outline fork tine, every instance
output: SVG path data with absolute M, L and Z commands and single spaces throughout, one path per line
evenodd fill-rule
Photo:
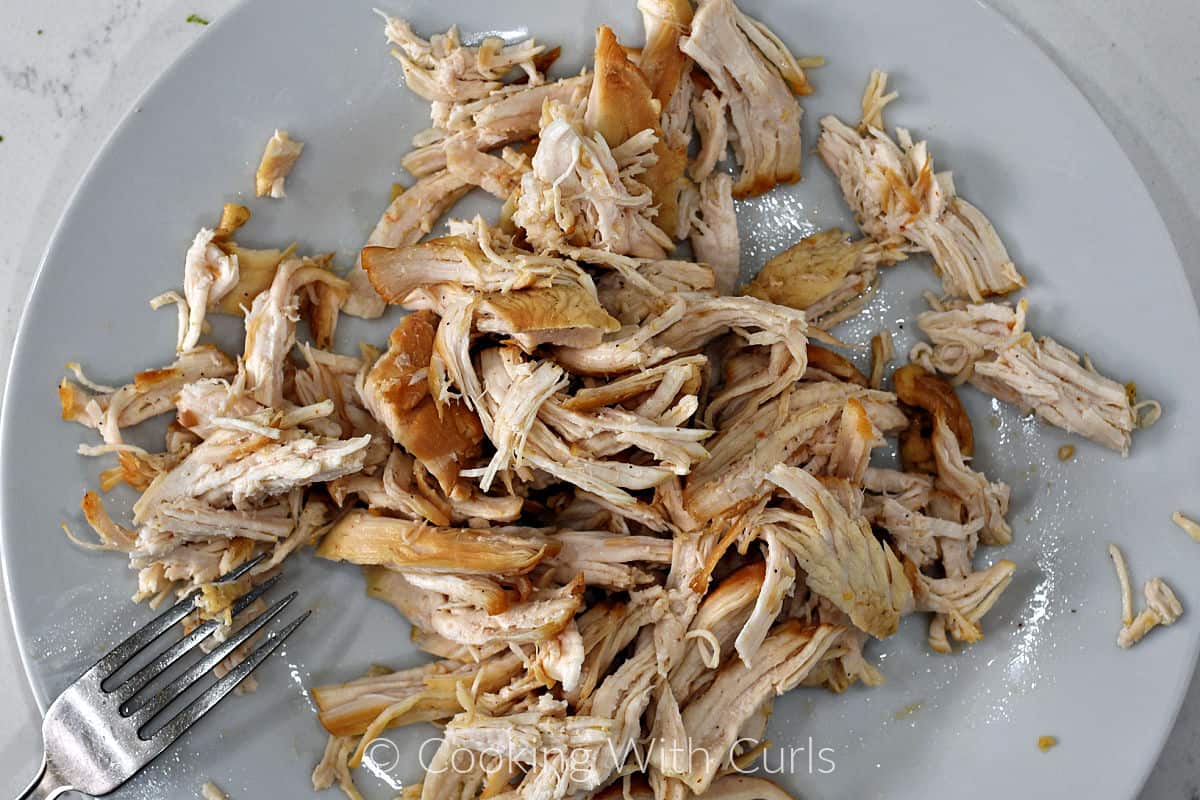
M 267 557 L 267 553 L 260 553 L 259 555 L 241 564 L 218 578 L 216 583 L 225 583 L 237 580 L 264 561 Z
M 83 678 L 95 678 L 101 681 L 110 676 L 134 656 L 184 618 L 194 610 L 197 592 L 192 592 L 147 624 L 136 631 L 99 660 L 84 674 Z
M 205 674 L 229 655 L 279 613 L 299 595 L 296 591 L 276 602 L 265 611 L 250 621 L 218 647 L 191 666 L 182 674 L 143 702 L 135 704 L 133 700 L 127 701 L 120 706 L 120 714 L 132 717 L 136 727 L 140 728 Z
M 159 751 L 166 748 L 245 679 L 311 615 L 310 609 L 278 631 L 271 631 L 264 642 L 234 668 L 206 690 L 152 736 L 150 740 Z
M 147 646 L 184 618 L 194 610 L 198 591 L 192 591 L 185 597 L 147 624 L 136 631 L 99 660 L 84 674 L 81 679 L 96 679 L 102 682 Z M 226 582 L 238 579 L 266 559 L 266 553 L 260 555 L 244 563 L 220 578 L 217 582 Z
M 212 619 L 205 622 L 194 630 L 171 645 L 168 649 L 112 690 L 118 703 L 124 703 L 144 687 L 205 639 L 221 625 L 220 620 Z M 238 599 L 231 608 L 231 616 L 235 617 L 244 611 L 252 603 L 267 592 L 279 581 L 279 574 L 252 588 L 249 592 Z

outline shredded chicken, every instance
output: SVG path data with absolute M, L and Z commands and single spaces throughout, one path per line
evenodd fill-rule
M 200 793 L 203 800 L 228 800 L 228 796 L 213 781 L 207 781 L 202 785 Z
M 1175 511 L 1170 519 L 1194 540 L 1200 543 L 1200 524 L 1182 514 L 1182 512 Z
M 733 179 L 725 173 L 715 173 L 704 179 L 699 186 L 699 205 L 691 217 L 691 244 L 698 260 L 711 266 L 716 274 L 718 291 L 723 294 L 731 294 L 738 283 L 741 256 L 739 237 L 732 193 Z
M 857 130 L 830 115 L 822 119 L 817 151 L 838 180 L 862 230 L 887 250 L 903 253 L 929 253 L 949 295 L 981 302 L 985 296 L 1006 294 L 1024 286 L 1026 281 L 1013 264 L 994 227 L 979 210 L 957 195 L 950 172 L 935 173 L 926 142 L 913 142 L 908 130 L 898 128 L 895 141 L 883 130 L 882 107 L 897 95 L 885 96 L 887 75 L 875 71 L 863 100 L 864 117 Z
M 658 208 L 656 225 L 682 239 L 678 231 L 686 222 L 681 205 L 683 194 L 691 189 L 691 183 L 685 175 L 692 132 L 690 113 L 692 83 L 688 74 L 690 60 L 680 49 L 681 37 L 692 21 L 693 9 L 689 0 L 639 0 L 638 7 L 642 14 L 645 40 L 637 65 L 661 111 L 657 125 L 660 135 L 655 147 L 657 161 L 649 166 L 643 177 L 643 183 L 650 188 Z
M 671 237 L 655 224 L 656 209 L 652 192 L 639 178 L 657 158 L 653 151 L 658 139 L 653 129 L 645 129 L 612 148 L 598 131 L 590 134 L 571 105 L 551 102 L 544 108 L 538 146 L 532 160 L 532 170 L 523 175 L 512 220 L 524 230 L 526 238 L 540 250 L 561 252 L 571 247 L 594 247 L 646 258 L 662 258 L 674 246 Z
M 419 179 L 439 172 L 447 167 L 447 145 L 452 142 L 460 143 L 480 152 L 532 138 L 538 134 L 544 103 L 549 100 L 577 106 L 583 102 L 590 88 L 592 75 L 586 74 L 538 85 L 509 84 L 485 97 L 469 103 L 434 104 L 432 110 L 436 127 L 420 135 L 413 141 L 416 148 L 401 159 L 402 166 Z
M 1156 627 L 1174 624 L 1183 613 L 1183 608 L 1173 591 L 1161 578 L 1153 578 L 1145 584 L 1144 595 L 1146 606 L 1133 620 L 1122 628 L 1118 636 L 1118 645 L 1126 649 L 1137 643 L 1151 630 Z
M 184 295 L 187 305 L 182 307 L 187 315 L 186 331 L 180 338 L 177 349 L 182 352 L 194 349 L 203 331 L 205 315 L 239 284 L 239 263 L 237 254 L 227 254 L 213 242 L 215 231 L 203 228 L 196 236 L 185 257 L 184 278 Z
M 530 83 L 536 85 L 544 80 L 535 58 L 546 50 L 532 39 L 509 45 L 503 39 L 493 36 L 483 39 L 477 47 L 462 46 L 456 25 L 445 33 L 434 35 L 427 41 L 416 35 L 407 21 L 380 13 L 385 21 L 385 32 L 388 42 L 396 46 L 393 54 L 401 64 L 407 87 L 430 102 L 458 103 L 483 98 L 503 86 L 502 80 L 515 69 L 523 70 Z
M 367 247 L 377 246 L 394 247 L 415 243 L 431 230 L 433 226 L 470 188 L 470 183 L 450 171 L 444 170 L 421 178 L 416 184 L 395 197 L 386 209 L 367 240 Z M 380 317 L 386 306 L 385 302 L 378 296 L 360 262 L 348 273 L 349 295 L 344 307 L 345 313 L 369 319 Z
M 1121 604 L 1121 620 L 1123 628 L 1129 626 L 1133 621 L 1133 603 L 1131 583 L 1127 565 L 1123 554 L 1117 545 L 1109 543 L 1108 552 L 1113 562 L 1120 588 Z
M 112 390 L 91 393 L 65 378 L 59 384 L 58 391 L 63 418 L 97 429 L 107 444 L 116 445 L 122 442 L 121 430 L 174 409 L 174 397 L 188 385 L 205 380 L 227 377 L 235 373 L 235 365 L 230 358 L 212 346 L 199 346 L 180 354 L 176 361 L 166 367 L 144 371 L 135 375 L 133 382 Z
M 929 345 L 918 344 L 910 358 L 961 380 L 965 379 L 983 391 L 1067 431 L 1078 434 L 1127 455 L 1137 423 L 1132 393 L 1123 385 L 1099 373 L 1090 363 L 1049 337 L 1035 338 L 1024 328 L 1027 305 L 1023 300 L 1016 308 L 1002 304 L 961 305 L 925 312 L 918 317 L 918 324 L 931 341 Z
M 895 357 L 892 334 L 889 330 L 884 329 L 871 338 L 871 347 L 872 357 L 869 384 L 873 389 L 881 389 L 884 377 L 884 371 L 888 365 Z
M 406 317 L 389 337 L 389 347 L 366 373 L 359 392 L 368 411 L 385 426 L 392 439 L 423 464 L 437 480 L 443 492 L 450 493 L 456 484 L 461 465 L 480 453 L 483 431 L 477 416 L 458 400 L 448 400 L 439 406 L 431 393 L 428 375 L 438 318 L 431 312 L 421 311 Z
M 680 49 L 694 60 L 711 80 L 729 114 L 734 152 L 741 171 L 732 191 L 737 198 L 760 194 L 779 184 L 799 180 L 801 159 L 800 122 L 802 111 L 792 92 L 807 93 L 808 88 L 803 72 L 775 35 L 739 10 L 731 0 L 700 0 L 688 34 L 681 42 Z
M 389 727 L 433 722 L 444 733 L 422 781 L 404 789 L 404 800 L 787 799 L 771 782 L 739 773 L 761 755 L 775 697 L 798 686 L 837 692 L 886 680 L 872 649 L 913 613 L 925 614 L 929 647 L 940 654 L 980 640 L 1018 566 L 981 549 L 1011 542 L 1010 486 L 981 471 L 983 445 L 954 386 L 964 383 L 1122 452 L 1159 410 L 1057 343 L 1025 332 L 1026 306 L 982 302 L 1025 285 L 995 231 L 905 131 L 885 134 L 886 74 L 873 73 L 857 129 L 826 117 L 818 147 L 854 210 L 861 233 L 823 229 L 782 250 L 743 288 L 736 200 L 799 179 L 805 67 L 769 28 L 724 0 L 638 0 L 645 44 L 598 27 L 592 69 L 552 82 L 545 74 L 560 53 L 529 38 L 461 37 L 456 27 L 424 39 L 403 19 L 384 17 L 407 87 L 430 103 L 430 124 L 400 161 L 416 180 L 394 194 L 345 279 L 334 273 L 333 256 L 241 247 L 233 239 L 250 211 L 227 204 L 218 226 L 198 232 L 186 254 L 182 289 L 153 299 L 178 311 L 177 360 L 116 387 L 94 382 L 75 364 L 58 388 L 63 417 L 99 431 L 80 453 L 116 459 L 99 474 L 100 490 L 124 483 L 140 494 L 127 518 L 109 512 L 97 491 L 85 491 L 79 510 L 95 535 L 69 537 L 85 548 L 124 553 L 137 577 L 134 599 L 154 606 L 196 590 L 200 614 L 236 631 L 232 602 L 308 547 L 332 569 L 361 570 L 368 594 L 401 615 L 391 641 L 403 657 L 409 641 L 431 658 L 311 689 L 318 720 L 331 736 L 311 780 L 361 799 L 352 774 Z M 832 325 L 857 317 L 876 291 L 880 267 L 928 251 L 950 296 L 917 319 L 927 337 L 890 376 L 891 332 L 873 337 L 869 377 L 849 359 L 865 342 L 831 336 Z M 1161 578 L 1145 584 L 1146 608 L 1134 615 L 1123 558 L 1113 549 L 1124 589 L 1121 647 L 1178 618 L 1183 607 Z M 258 192 L 278 196 L 302 145 L 277 132 L 260 167 Z M 245 340 L 238 360 L 202 343 L 210 311 L 244 316 Z M 385 329 L 361 328 L 357 352 L 332 350 L 340 313 L 379 318 L 390 304 L 406 312 Z M 496 218 L 448 219 L 446 236 L 424 237 L 475 186 L 503 203 Z M 161 452 L 125 442 L 127 428 L 170 413 Z M 222 574 L 262 557 L 236 584 L 217 583 Z M 695 261 L 669 255 L 688 239 Z
M 284 189 L 285 180 L 292 170 L 304 147 L 304 143 L 291 139 L 286 132 L 276 129 L 268 141 L 255 176 L 255 192 L 258 197 L 268 196 L 277 200 L 286 196 Z

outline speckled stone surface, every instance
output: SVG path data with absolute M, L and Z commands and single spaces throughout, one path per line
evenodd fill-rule
M 191 13 L 214 20 L 234 4 L 231 0 L 147 2 L 140 0 L 5 0 L 0 6 L 0 243 L 0 375 L 6 374 L 12 341 L 24 301 L 45 243 L 73 188 L 114 126 L 156 76 L 187 46 L 205 33 L 205 26 L 186 21 Z M 1165 0 L 1152 4 L 1135 4 L 1126 0 L 995 0 L 991 3 L 1049 54 L 1097 108 L 1147 184 L 1188 271 L 1194 294 L 1200 296 L 1200 74 L 1200 7 L 1194 0 Z M 40 756 L 39 721 L 15 649 L 6 607 L 0 625 L 0 682 L 5 688 L 0 706 L 0 796 L 17 794 Z M 1142 795 L 1143 800 L 1200 800 L 1200 682 L 1194 682 L 1170 739 Z M 1138 731 L 1113 731 L 1113 751 L 1097 757 L 1119 757 L 1121 740 Z M 1200 624 L 1200 620 L 1185 615 L 1183 624 Z M 981 102 L 986 102 L 988 87 L 981 86 Z M 1136 691 L 1136 687 L 1113 687 L 1113 691 Z

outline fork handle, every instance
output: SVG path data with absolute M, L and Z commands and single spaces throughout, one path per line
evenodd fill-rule
M 18 796 L 17 800 L 52 800 L 74 789 L 60 778 L 52 767 L 48 765 L 47 760 L 43 757 L 38 774 L 24 792 Z

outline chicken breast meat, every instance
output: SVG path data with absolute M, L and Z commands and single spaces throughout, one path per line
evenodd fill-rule
M 730 0 L 700 0 L 691 24 L 690 34 L 681 41 L 681 50 L 695 61 L 712 82 L 729 114 L 734 152 L 741 171 L 732 191 L 735 197 L 744 197 L 763 193 L 778 184 L 799 181 L 801 160 L 800 125 L 802 110 L 793 93 L 807 93 L 808 85 L 802 69 L 776 36 L 760 23 L 748 17 Z
M 445 34 L 436 34 L 426 40 L 415 34 L 407 21 L 380 13 L 385 21 L 385 34 L 388 42 L 396 46 L 392 53 L 402 65 L 406 86 L 430 102 L 458 103 L 483 98 L 503 86 L 502 80 L 515 70 L 521 70 L 530 84 L 540 84 L 544 79 L 535 59 L 547 49 L 531 38 L 511 45 L 499 37 L 485 37 L 476 48 L 462 45 L 457 26 L 452 26 Z
M 737 201 L 801 178 L 801 105 L 814 59 L 796 60 L 777 35 L 730 0 L 638 0 L 644 42 L 599 26 L 588 69 L 558 80 L 546 74 L 560 53 L 531 38 L 461 35 L 457 27 L 425 38 L 403 19 L 383 16 L 406 86 L 430 104 L 430 124 L 400 161 L 416 180 L 394 194 L 344 279 L 330 254 L 304 257 L 294 248 L 249 249 L 233 241 L 251 212 L 233 203 L 186 248 L 182 289 L 153 298 L 180 314 L 173 362 L 114 387 L 92 382 L 75 363 L 58 390 L 63 418 L 98 431 L 80 453 L 113 459 L 98 475 L 103 491 L 124 483 L 139 494 L 128 520 L 110 514 L 97 491 L 85 491 L 79 510 L 95 535 L 79 545 L 124 553 L 137 577 L 134 600 L 155 605 L 196 590 L 201 618 L 238 630 L 232 602 L 302 550 L 362 574 L 368 597 L 390 606 L 427 663 L 333 678 L 310 693 L 329 739 L 312 781 L 359 798 L 353 772 L 386 729 L 431 721 L 444 731 L 423 781 L 404 790 L 406 799 L 574 800 L 615 798 L 785 800 L 769 780 L 738 774 L 758 756 L 777 696 L 796 687 L 837 692 L 886 680 L 872 650 L 913 612 L 927 616 L 929 649 L 942 655 L 980 640 L 1018 565 L 984 550 L 1011 542 L 1010 486 L 979 469 L 991 437 L 973 427 L 962 383 L 1120 452 L 1159 409 L 1057 342 L 1026 331 L 1027 304 L 989 301 L 1025 285 L 994 228 L 904 129 L 886 134 L 887 74 L 873 73 L 857 128 L 825 117 L 817 147 L 852 208 L 860 231 L 822 229 L 781 250 L 744 286 Z M 880 268 L 928 252 L 948 294 L 916 319 L 925 338 L 895 370 L 889 330 L 863 312 L 880 284 Z M 1151 581 L 1146 610 L 1120 633 L 1123 647 L 1183 613 L 1168 586 Z M 264 156 L 257 189 L 277 197 L 302 145 L 278 131 Z M 244 316 L 245 338 L 238 360 L 202 342 L 210 312 Z M 386 329 L 367 329 L 354 351 L 338 350 L 340 313 L 376 318 L 397 305 Z M 501 202 L 499 213 L 435 225 L 474 188 Z M 134 425 L 170 414 L 158 453 L 124 440 Z M 237 583 L 218 583 L 225 572 L 261 557 Z M 872 332 L 870 378 L 855 364 Z M 850 334 L 831 327 L 858 318 Z
M 1137 423 L 1133 393 L 1125 386 L 1101 374 L 1087 361 L 1049 337 L 1036 338 L 1025 329 L 1026 300 L 1015 306 L 1004 304 L 951 304 L 919 315 L 918 324 L 931 342 L 918 344 L 909 357 L 918 363 L 969 382 L 986 393 L 1054 425 L 1127 455 Z
M 285 198 L 284 183 L 302 152 L 304 143 L 290 138 L 285 131 L 275 130 L 267 143 L 255 176 L 255 192 L 258 197 L 268 196 L 276 199 Z
M 657 159 L 654 150 L 660 136 L 652 129 L 642 130 L 613 148 L 598 131 L 589 132 L 586 119 L 579 119 L 575 110 L 566 104 L 550 102 L 544 108 L 537 150 L 532 159 L 532 170 L 523 175 L 512 220 L 523 229 L 528 241 L 542 251 L 561 252 L 570 247 L 594 247 L 646 258 L 663 258 L 674 245 L 673 239 L 654 222 L 657 214 L 653 192 L 639 179 Z
M 1017 271 L 991 222 L 976 208 L 957 195 L 950 172 L 934 173 L 932 159 L 925 142 L 914 143 L 907 129 L 898 128 L 895 141 L 883 130 L 882 108 L 897 95 L 885 95 L 887 73 L 874 72 L 863 100 L 864 118 L 856 130 L 831 115 L 822 119 L 818 150 L 824 162 L 836 176 L 862 230 L 887 250 L 930 254 L 947 294 L 980 303 L 987 296 L 1007 294 L 1024 286 L 1025 278 Z
M 364 405 L 385 428 L 393 440 L 424 465 L 437 480 L 443 492 L 450 494 L 456 485 L 460 470 L 481 453 L 483 430 L 477 416 L 459 400 L 448 400 L 439 407 L 430 389 L 429 366 L 434 350 L 434 339 L 439 319 L 431 311 L 419 311 L 405 318 L 393 331 L 389 338 L 389 347 L 366 372 L 361 388 Z

